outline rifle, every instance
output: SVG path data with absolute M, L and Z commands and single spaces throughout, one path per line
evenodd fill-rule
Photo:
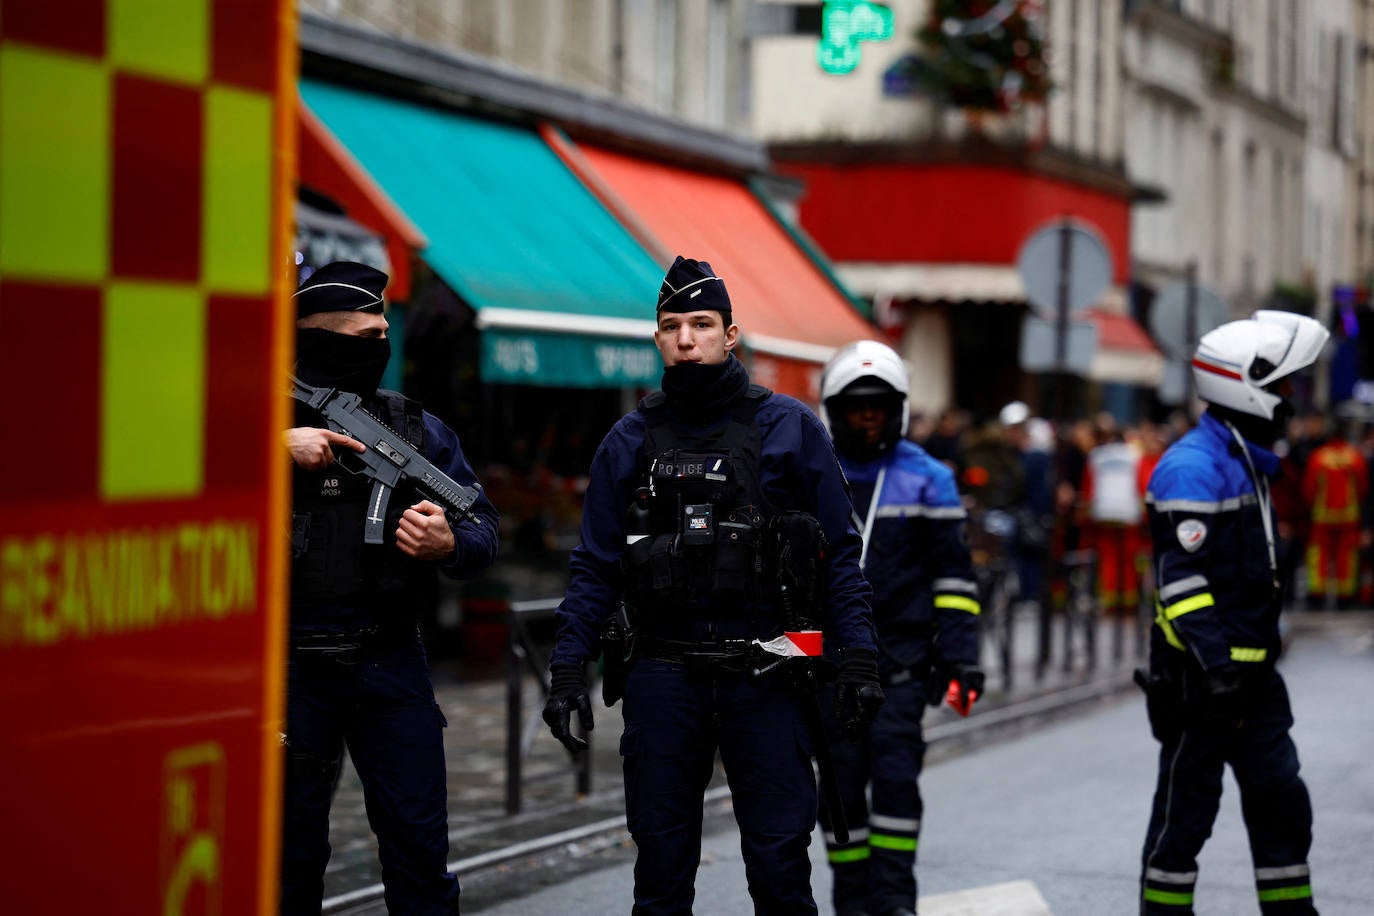
M 820 631 L 816 615 L 820 578 L 819 566 L 826 549 L 825 538 L 817 520 L 801 512 L 787 512 L 773 518 L 777 556 L 778 593 L 784 621 L 784 635 L 765 644 L 755 639 L 756 646 L 769 663 L 755 668 L 756 677 L 778 667 L 793 674 L 793 682 L 803 696 L 803 714 L 812 736 L 822 803 L 826 810 L 832 831 L 840 845 L 849 842 L 849 830 L 831 754 L 819 692 L 820 667 L 827 663 L 821 658 Z
M 477 488 L 459 484 L 434 465 L 401 436 L 362 407 L 362 398 L 354 393 L 309 385 L 292 376 L 294 399 L 321 414 L 330 429 L 360 441 L 367 447 L 363 453 L 347 452 L 337 462 L 350 472 L 364 474 L 373 480 L 366 519 L 364 543 L 382 545 L 388 504 L 395 487 L 408 480 L 429 499 L 442 508 L 452 524 L 464 518 L 480 525 L 480 520 L 470 509 L 481 494 Z M 359 467 L 350 467 L 343 457 L 358 463 Z

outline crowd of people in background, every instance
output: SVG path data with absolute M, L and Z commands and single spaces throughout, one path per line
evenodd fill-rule
M 1057 424 L 1035 415 L 1024 402 L 1014 400 L 993 417 L 978 418 L 956 407 L 934 416 L 913 415 L 909 436 L 953 470 L 975 522 L 981 513 L 999 509 L 1016 519 L 1006 546 L 1015 559 L 1023 600 L 1042 601 L 1047 550 L 1057 558 L 1074 551 L 1091 551 L 1096 569 L 1098 602 L 1104 614 L 1128 613 L 1151 583 L 1149 543 L 1143 505 L 1151 473 L 1165 448 L 1191 427 L 1186 415 L 1178 411 L 1163 422 L 1140 421 L 1122 425 L 1110 412 Z M 1374 605 L 1374 424 L 1348 409 L 1331 414 L 1311 411 L 1292 420 L 1277 447 L 1283 470 L 1273 488 L 1282 581 L 1287 602 L 1315 610 Z

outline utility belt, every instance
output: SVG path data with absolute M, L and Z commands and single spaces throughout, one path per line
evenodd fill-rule
M 292 633 L 290 639 L 290 651 L 300 660 L 330 661 L 346 666 L 356 665 L 361 654 L 366 650 L 387 647 L 400 647 L 414 642 L 418 633 L 418 625 L 409 628 L 374 625 L 362 629 L 344 632 Z
M 740 673 L 754 669 L 766 654 L 749 639 L 725 639 L 708 642 L 699 642 L 669 639 L 640 633 L 636 639 L 635 655 L 640 658 L 651 659 L 684 665 L 690 669 L 697 670 L 723 671 Z

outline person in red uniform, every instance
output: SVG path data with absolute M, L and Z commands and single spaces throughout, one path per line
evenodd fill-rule
M 1126 442 L 1120 431 L 1111 431 L 1107 439 L 1088 453 L 1080 498 L 1091 546 L 1097 552 L 1097 576 L 1099 600 L 1103 615 L 1111 619 L 1136 606 L 1139 596 L 1139 576 L 1137 558 L 1141 548 L 1141 524 L 1144 518 L 1144 506 L 1138 483 L 1140 456 L 1138 450 Z
M 1311 525 L 1307 552 L 1308 604 L 1321 606 L 1327 597 L 1334 597 L 1339 608 L 1353 606 L 1358 582 L 1358 556 L 1360 536 L 1360 509 L 1368 488 L 1368 467 L 1360 450 L 1348 441 L 1341 423 L 1336 423 L 1327 441 L 1312 453 L 1303 476 L 1303 496 L 1310 509 Z

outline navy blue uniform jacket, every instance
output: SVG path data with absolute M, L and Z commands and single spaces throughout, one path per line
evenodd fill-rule
M 755 420 L 761 431 L 762 447 L 760 481 L 765 496 L 775 510 L 793 509 L 810 513 L 820 521 L 830 546 L 826 568 L 824 635 L 827 646 L 876 648 L 869 600 L 872 592 L 859 570 L 860 538 L 852 523 L 852 508 L 844 479 L 828 435 L 816 416 L 796 399 L 774 392 L 759 405 Z M 581 525 L 581 542 L 570 558 L 570 584 L 557 614 L 558 634 L 550 664 L 578 664 L 599 657 L 602 624 L 620 600 L 624 582 L 619 563 L 626 542 L 625 516 L 635 489 L 645 483 L 649 460 L 643 450 L 647 421 L 638 409 L 620 419 L 600 445 L 591 466 Z M 715 618 L 709 610 L 693 626 L 693 635 L 707 641 L 717 636 L 754 638 L 778 634 L 741 632 L 737 614 Z

